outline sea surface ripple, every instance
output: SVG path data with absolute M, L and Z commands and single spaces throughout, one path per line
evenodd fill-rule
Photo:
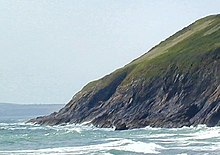
M 182 155 L 192 155 L 196 154 L 200 155 L 215 154 L 220 154 L 220 127 L 214 127 L 210 128 L 203 125 L 196 127 L 189 127 L 165 129 L 163 128 L 153 128 L 149 127 L 138 129 L 123 131 L 115 131 L 112 129 L 102 129 L 90 126 L 75 124 L 70 124 L 59 126 L 42 126 L 30 124 L 26 124 L 22 122 L 5 122 L 0 124 L 0 155 L 43 155 L 41 154 L 50 155 L 69 155 L 67 154 L 85 155 L 89 154 L 96 155 L 131 155 L 152 154 L 173 155 L 171 154 Z

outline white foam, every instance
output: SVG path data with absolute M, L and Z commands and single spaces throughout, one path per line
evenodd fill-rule
M 0 126 L 7 126 L 9 124 L 7 123 L 0 123 Z
M 205 131 L 201 131 L 193 134 L 191 134 L 194 138 L 195 139 L 199 140 L 200 139 L 207 139 L 211 138 L 220 137 L 220 130 L 218 130 L 214 128 L 211 128 Z
M 103 153 L 103 155 L 112 155 L 114 154 L 108 153 Z
M 107 143 L 101 144 L 84 146 L 72 147 L 65 147 L 53 148 L 34 150 L 30 150 L 10 151 L 0 151 L 0 153 L 16 154 L 19 155 L 21 154 L 32 155 L 32 154 L 39 155 L 43 153 L 46 154 L 55 154 L 53 155 L 60 154 L 90 154 L 100 152 L 106 152 L 112 150 L 124 151 L 140 153 L 146 154 L 147 153 L 156 154 L 160 153 L 159 150 L 164 148 L 154 143 L 146 143 L 138 141 L 137 142 L 127 139 L 123 139 L 121 140 L 115 141 Z
M 80 124 L 83 125 L 90 125 L 92 121 L 93 120 L 89 121 L 86 121 Z
M 119 147 L 119 150 L 134 152 L 141 153 L 148 153 L 157 154 L 161 152 L 155 150 L 160 149 L 165 149 L 159 145 L 158 145 L 154 143 L 148 143 L 138 142 L 134 142 L 136 143 L 131 143 L 124 146 Z
M 177 135 L 175 134 L 154 134 L 146 136 L 149 138 L 156 138 L 167 137 L 171 137 Z
M 141 129 L 148 130 L 161 130 L 163 128 L 159 128 L 158 126 L 158 128 L 147 126 Z
M 182 150 L 180 149 L 195 151 L 202 152 L 200 151 L 205 152 L 209 152 L 213 151 L 218 152 L 220 151 L 220 143 L 214 143 L 210 144 L 208 146 L 208 144 L 204 146 L 195 146 L 197 145 L 192 146 L 178 147 L 172 147 L 172 149 L 173 149 Z

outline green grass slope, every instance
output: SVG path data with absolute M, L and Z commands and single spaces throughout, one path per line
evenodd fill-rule
M 117 77 L 122 74 L 126 74 L 126 77 L 120 85 L 125 85 L 130 83 L 135 80 L 138 80 L 139 78 L 143 78 L 147 81 L 159 76 L 163 76 L 170 65 L 175 64 L 178 68 L 180 74 L 188 72 L 192 72 L 203 64 L 201 63 L 199 57 L 207 53 L 215 50 L 220 47 L 220 15 L 212 15 L 197 21 L 173 35 L 153 48 L 148 52 L 137 59 L 133 61 L 124 67 L 119 69 L 112 73 L 99 80 L 90 83 L 84 87 L 82 91 L 91 91 L 96 87 L 103 88 L 109 84 Z

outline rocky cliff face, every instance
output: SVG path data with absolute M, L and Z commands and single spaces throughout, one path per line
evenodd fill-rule
M 90 83 L 74 96 L 68 104 L 57 113 L 53 113 L 49 116 L 45 116 L 30 120 L 30 122 L 49 125 L 55 125 L 65 123 L 78 123 L 89 122 L 98 127 L 115 127 L 119 130 L 124 129 L 138 128 L 147 126 L 158 127 L 178 127 L 205 124 L 209 126 L 220 125 L 220 15 L 214 15 L 199 20 L 175 34 L 169 38 L 153 48 L 147 53 L 124 67 L 106 76 L 99 80 Z

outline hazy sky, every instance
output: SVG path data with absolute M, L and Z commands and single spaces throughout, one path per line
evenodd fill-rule
M 126 64 L 144 53 L 161 41 L 194 21 L 202 17 L 220 12 L 220 0 L 118 0 L 16 0 L 0 0 L 0 102 L 27 103 L 65 103 L 88 82 L 101 77 Z

